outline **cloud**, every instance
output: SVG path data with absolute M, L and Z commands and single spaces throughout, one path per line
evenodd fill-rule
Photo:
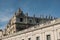
M 14 10 L 15 9 L 6 9 L 2 11 L 0 11 L 0 21 L 6 21 L 11 18 L 12 14 Z
M 0 26 L 0 29 L 4 30 L 6 25 L 7 24 Z
M 7 16 L 4 16 L 0 18 L 0 22 L 5 22 L 9 20 L 11 18 Z
M 13 15 L 14 9 L 10 8 L 8 9 L 4 9 L 0 11 L 0 29 L 4 29 L 6 25 Z

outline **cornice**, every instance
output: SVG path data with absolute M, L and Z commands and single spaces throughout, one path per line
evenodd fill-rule
M 3 39 L 11 37 L 18 35 L 24 34 L 30 32 L 38 30 L 49 27 L 60 24 L 60 20 L 59 22 L 60 19 L 55 19 L 57 20 L 50 21 L 46 23 L 41 24 L 33 26 L 33 27 L 20 31 L 16 33 L 14 33 L 10 35 L 3 37 L 2 36 Z

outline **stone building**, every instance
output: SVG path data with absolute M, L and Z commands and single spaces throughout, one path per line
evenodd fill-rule
M 20 9 L 16 12 L 15 13 L 14 15 L 10 20 L 5 29 L 5 34 L 3 35 L 7 35 L 18 32 L 19 31 L 21 31 L 25 29 L 29 28 L 33 26 L 38 25 L 42 23 L 45 23 L 49 21 L 53 20 L 52 16 L 46 17 L 48 16 L 44 17 L 35 17 L 35 15 L 32 17 L 28 16 L 28 13 L 24 14 L 22 10 L 19 8 Z
M 0 31 L 0 40 L 1 40 L 2 36 L 3 36 L 3 32 L 1 28 Z
M 56 20 L 48 21 L 48 22 L 37 25 L 31 27 L 23 30 L 16 33 L 15 33 L 2 37 L 2 40 L 60 40 L 60 19 L 54 19 Z

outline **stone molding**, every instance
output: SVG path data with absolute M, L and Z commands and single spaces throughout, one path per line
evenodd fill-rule
M 54 26 L 55 25 L 60 24 L 60 19 L 54 19 L 56 20 L 46 22 L 46 23 L 41 24 L 33 26 L 33 27 L 20 31 L 16 33 L 15 33 L 2 37 L 3 39 L 6 38 L 12 37 L 18 35 L 24 34 L 30 32 L 41 29 L 48 27 Z

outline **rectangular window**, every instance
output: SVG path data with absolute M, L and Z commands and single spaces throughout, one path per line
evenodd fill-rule
M 31 38 L 28 38 L 28 40 L 31 40 Z
M 37 38 L 36 36 L 36 40 L 40 40 L 40 39 L 39 35 Z
M 28 20 L 30 21 L 31 24 L 32 22 L 32 20 Z
M 24 40 L 23 38 L 22 40 Z
M 20 18 L 20 22 L 23 22 L 23 18 Z
M 39 19 L 36 19 L 36 23 L 39 23 Z
M 51 40 L 51 36 L 49 35 L 47 35 L 47 40 Z

